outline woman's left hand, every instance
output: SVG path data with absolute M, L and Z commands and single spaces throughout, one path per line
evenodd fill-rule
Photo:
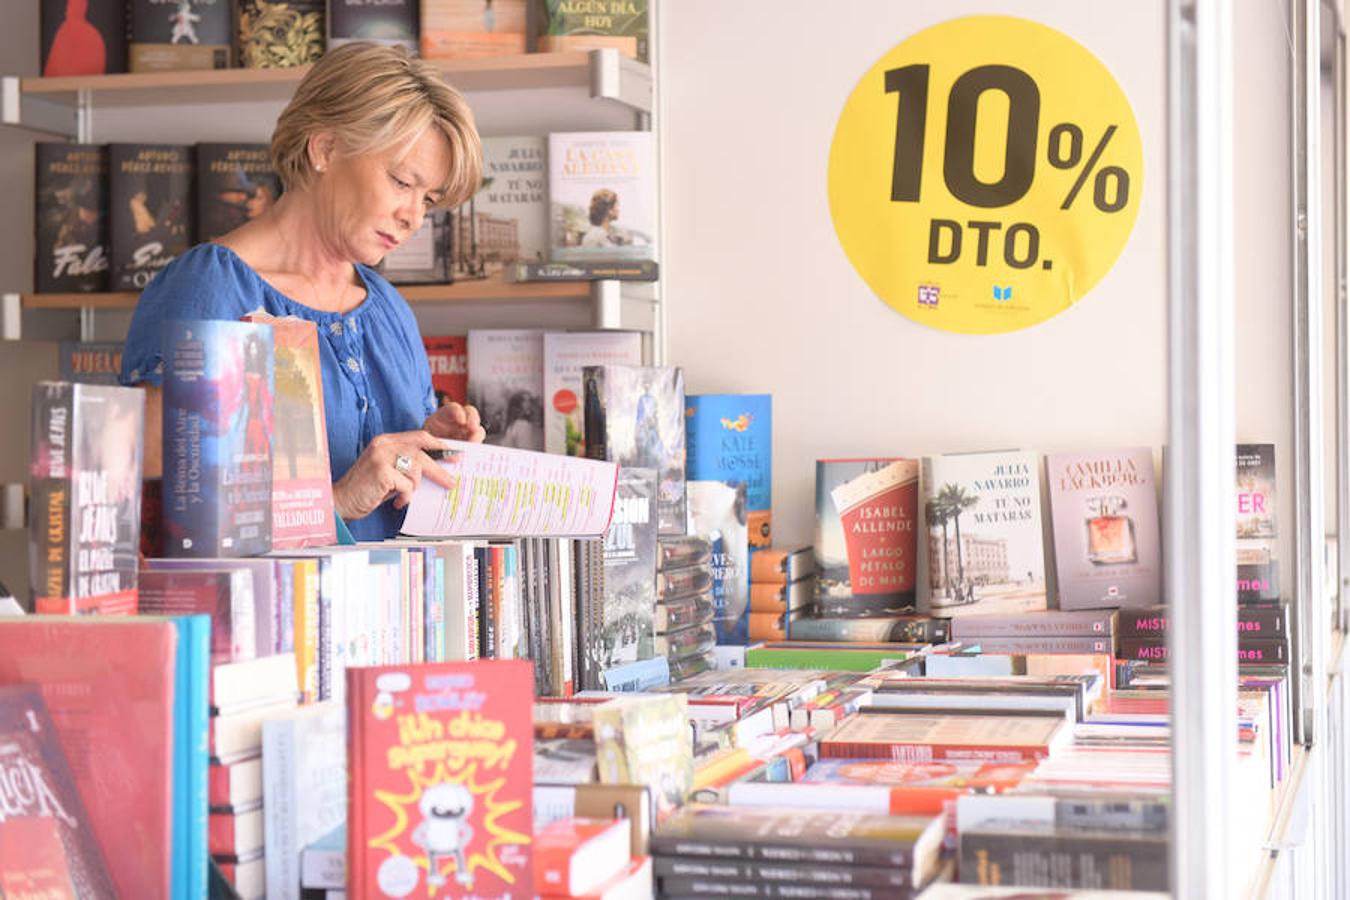
M 474 406 L 449 402 L 442 406 L 425 421 L 422 429 L 439 438 L 479 443 L 483 442 L 486 436 L 485 429 L 481 426 L 479 413 Z

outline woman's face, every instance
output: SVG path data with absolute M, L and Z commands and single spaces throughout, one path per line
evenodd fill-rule
M 333 153 L 314 187 L 320 204 L 321 226 L 326 241 L 346 259 L 373 266 L 420 228 L 427 210 L 442 197 L 439 186 L 444 184 L 451 165 L 451 151 L 447 140 L 439 128 L 429 127 L 403 152 L 406 145 L 398 145 L 384 151 L 355 155 Z

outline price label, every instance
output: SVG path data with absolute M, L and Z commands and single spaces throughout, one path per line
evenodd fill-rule
M 829 157 L 828 190 L 833 225 L 848 258 L 870 288 L 895 310 L 930 327 L 965 334 L 1003 333 L 1035 325 L 1069 308 L 1095 286 L 1115 264 L 1136 221 L 1143 180 L 1141 139 L 1131 105 L 1110 72 L 1078 42 L 1044 25 L 1013 17 L 975 16 L 945 22 L 918 33 L 892 49 L 866 73 L 848 98 L 837 124 Z

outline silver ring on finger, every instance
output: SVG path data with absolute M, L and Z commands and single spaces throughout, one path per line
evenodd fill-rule
M 412 457 L 406 454 L 399 454 L 394 461 L 394 468 L 403 475 L 407 475 L 411 472 L 413 464 Z

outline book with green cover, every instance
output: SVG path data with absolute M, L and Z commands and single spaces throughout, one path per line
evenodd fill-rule
M 745 651 L 745 668 L 778 669 L 813 669 L 858 672 L 868 672 L 880 666 L 906 660 L 919 654 L 925 645 L 911 645 L 897 644 L 893 648 L 873 649 L 802 647 L 790 647 L 779 644 L 752 646 Z
M 613 784 L 646 784 L 652 788 L 658 817 L 682 805 L 688 797 L 693 784 L 693 747 L 685 694 L 670 694 L 616 699 L 599 706 L 593 715 L 598 770 L 601 782 Z

